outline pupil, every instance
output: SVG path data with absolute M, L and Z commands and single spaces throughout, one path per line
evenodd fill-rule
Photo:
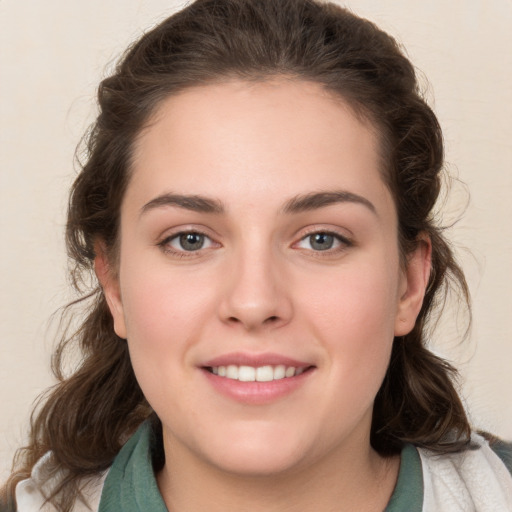
M 197 250 L 201 249 L 204 243 L 204 235 L 197 233 L 188 233 L 180 236 L 180 244 L 184 250 L 191 251 Z
M 310 241 L 311 247 L 316 250 L 321 250 L 319 251 L 326 250 L 332 248 L 334 240 L 334 236 L 324 233 L 318 233 L 310 236 Z

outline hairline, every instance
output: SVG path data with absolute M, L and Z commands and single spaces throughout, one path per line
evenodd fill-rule
M 261 84 L 272 82 L 300 82 L 318 85 L 329 98 L 344 108 L 348 109 L 371 133 L 375 137 L 378 162 L 378 169 L 384 184 L 391 194 L 397 217 L 397 243 L 399 250 L 401 265 L 406 264 L 406 252 L 402 246 L 399 226 L 400 222 L 398 214 L 398 200 L 392 184 L 391 151 L 389 137 L 389 130 L 377 118 L 370 108 L 351 97 L 349 93 L 336 88 L 320 78 L 301 74 L 293 71 L 277 70 L 263 71 L 254 69 L 243 73 L 236 70 L 220 72 L 216 75 L 198 79 L 194 82 L 181 84 L 173 90 L 169 90 L 153 103 L 141 125 L 135 132 L 129 147 L 129 154 L 127 160 L 124 188 L 118 211 L 118 223 L 114 242 L 108 250 L 108 254 L 117 273 L 119 266 L 121 235 L 120 226 L 122 206 L 135 168 L 138 150 L 137 149 L 145 132 L 158 122 L 162 104 L 171 98 L 176 97 L 191 90 L 205 88 L 210 86 L 234 83 Z

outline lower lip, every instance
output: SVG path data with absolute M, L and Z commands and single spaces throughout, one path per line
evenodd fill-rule
M 216 375 L 205 369 L 200 369 L 203 373 L 215 390 L 225 396 L 239 402 L 252 405 L 261 405 L 270 403 L 291 394 L 304 384 L 312 375 L 314 368 L 309 369 L 297 376 L 265 382 L 244 382 Z

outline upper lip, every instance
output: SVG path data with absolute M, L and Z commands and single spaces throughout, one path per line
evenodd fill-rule
M 283 365 L 289 367 L 303 368 L 313 366 L 310 362 L 300 361 L 296 359 L 275 353 L 268 353 L 254 354 L 238 352 L 234 353 L 230 353 L 215 357 L 207 361 L 200 366 L 207 367 L 215 367 L 232 365 L 241 366 L 250 366 L 255 367 Z

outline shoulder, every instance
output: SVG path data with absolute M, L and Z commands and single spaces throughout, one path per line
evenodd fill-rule
M 508 442 L 492 436 L 485 435 L 485 437 L 488 442 L 490 447 L 493 451 L 500 459 L 512 475 L 512 442 Z
M 46 502 L 46 498 L 60 483 L 64 475 L 61 471 L 50 476 L 49 471 L 51 456 L 51 452 L 47 452 L 35 465 L 29 478 L 18 483 L 15 491 L 17 508 L 17 512 L 55 512 L 56 510 L 52 504 Z M 89 512 L 97 510 L 99 505 L 103 485 L 108 471 L 93 477 L 84 478 L 81 484 L 81 490 L 84 500 L 77 500 L 71 512 Z
M 507 511 L 512 511 L 512 478 L 511 469 L 512 446 L 507 443 L 490 440 L 473 433 L 470 448 L 458 453 L 439 455 L 424 449 L 418 449 L 421 459 L 424 484 L 424 510 L 476 510 L 484 512 Z
M 83 478 L 80 482 L 80 497 L 75 502 L 70 512 L 95 512 L 99 510 L 127 511 L 132 510 L 134 490 L 146 496 L 148 488 L 156 496 L 155 500 L 160 497 L 153 472 L 152 457 L 151 449 L 154 436 L 149 422 L 144 422 L 134 434 L 128 439 L 115 458 L 109 469 L 92 477 Z M 18 483 L 15 493 L 17 507 L 15 512 L 56 512 L 56 507 L 46 502 L 46 498 L 61 484 L 66 474 L 62 471 L 53 471 L 54 466 L 51 459 L 52 453 L 48 452 L 36 463 L 29 478 Z M 119 495 L 126 501 L 126 506 L 120 507 Z M 161 507 L 150 507 L 146 510 L 167 510 Z

